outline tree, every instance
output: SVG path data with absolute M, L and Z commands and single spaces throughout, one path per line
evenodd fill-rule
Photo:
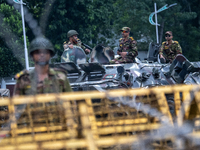
M 4 3 L 0 5 L 0 20 L 1 24 L 0 33 L 0 46 L 1 44 L 0 53 L 0 77 L 5 77 L 13 75 L 23 69 L 24 65 L 24 55 L 22 40 L 23 42 L 22 31 L 22 24 L 20 14 L 12 7 Z

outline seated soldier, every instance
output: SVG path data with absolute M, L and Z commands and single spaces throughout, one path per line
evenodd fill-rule
M 128 27 L 124 27 L 120 30 L 122 33 L 123 39 L 122 37 L 119 41 L 119 48 L 117 52 L 118 55 L 120 55 L 119 57 L 110 61 L 111 64 L 129 63 L 133 63 L 135 60 L 135 58 L 138 54 L 137 45 L 136 47 L 137 43 L 133 38 L 134 37 L 129 37 L 130 32 L 130 28 Z
M 161 62 L 168 63 L 172 63 L 172 62 L 175 58 L 177 54 L 182 54 L 182 50 L 180 44 L 179 45 L 178 41 L 174 41 L 172 40 L 173 36 L 172 31 L 168 31 L 165 33 L 165 37 L 166 41 L 162 43 L 162 45 L 159 51 L 159 55 L 160 55 Z

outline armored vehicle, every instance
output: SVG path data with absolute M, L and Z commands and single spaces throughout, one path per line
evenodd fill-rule
M 135 63 L 121 64 L 109 64 L 109 61 L 114 58 L 114 53 L 110 53 L 110 48 L 99 45 L 94 48 L 92 52 L 88 61 L 84 52 L 80 47 L 75 47 L 72 49 L 69 48 L 64 51 L 62 57 L 62 63 L 55 64 L 56 67 L 61 67 L 67 70 L 69 79 L 72 87 L 75 88 L 76 86 L 76 90 L 92 90 L 95 86 L 99 86 L 104 89 L 121 88 L 139 88 L 143 87 L 146 88 L 156 86 L 170 85 L 177 84 L 197 84 L 200 82 L 199 77 L 200 62 L 191 62 L 184 57 L 184 56 L 179 54 L 171 64 L 162 64 L 158 57 L 158 52 L 159 46 L 151 43 L 147 57 L 147 59 L 141 61 L 136 58 Z M 93 88 L 89 88 L 91 84 Z

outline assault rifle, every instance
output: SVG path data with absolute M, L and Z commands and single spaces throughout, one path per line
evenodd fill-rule
M 81 44 L 84 46 L 91 51 L 92 51 L 92 48 L 89 46 L 83 43 Z

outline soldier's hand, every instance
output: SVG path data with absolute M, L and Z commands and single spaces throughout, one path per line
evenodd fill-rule
M 127 54 L 127 52 L 121 52 L 121 57 L 123 57 L 124 58 Z
M 85 49 L 85 52 L 90 53 L 90 50 L 89 49 Z
M 68 45 L 66 44 L 63 45 L 64 50 L 68 48 Z
M 73 45 L 71 44 L 67 46 L 70 48 L 73 49 Z
M 166 59 L 163 57 L 164 56 L 160 54 L 160 58 Z

